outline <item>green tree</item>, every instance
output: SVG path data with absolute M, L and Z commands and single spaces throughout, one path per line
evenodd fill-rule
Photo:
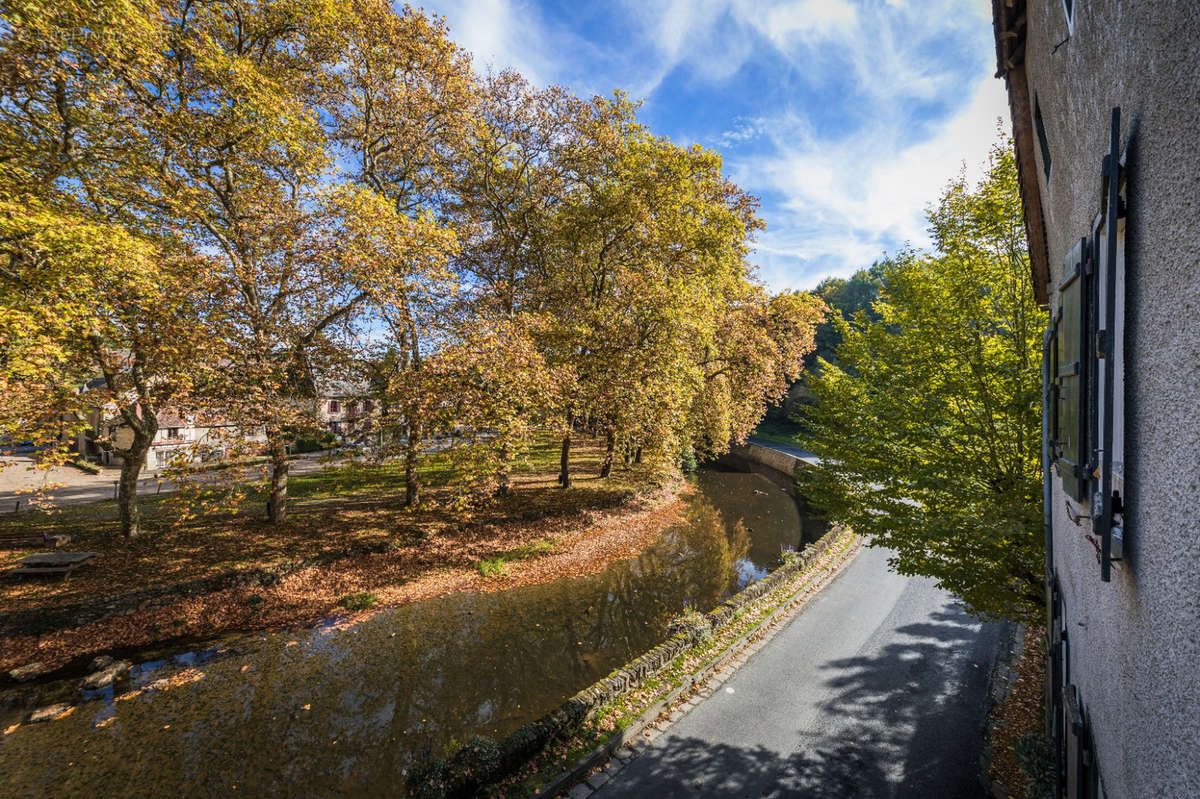
M 936 254 L 905 252 L 884 266 L 876 320 L 861 312 L 851 321 L 833 320 L 844 340 L 837 350 L 840 366 L 826 361 L 810 381 L 817 403 L 807 412 L 810 431 L 804 443 L 825 460 L 824 468 L 805 474 L 801 489 L 836 522 L 843 522 L 870 538 L 872 545 L 894 549 L 893 565 L 900 573 L 932 576 L 978 614 L 1026 619 L 1037 613 L 1043 598 L 1042 574 L 1039 357 L 1041 346 L 1040 316 L 1031 285 L 1012 148 L 1000 143 L 993 148 L 985 178 L 974 188 L 962 177 L 951 184 L 929 216 Z
M 828 277 L 811 292 L 825 302 L 829 309 L 848 321 L 861 311 L 874 318 L 878 318 L 871 309 L 876 300 L 889 262 L 884 259 L 875 262 L 870 268 L 857 270 L 850 278 Z M 816 349 L 805 358 L 806 367 L 811 370 L 815 368 L 821 359 L 837 364 L 836 350 L 841 341 L 841 335 L 832 315 L 816 327 L 815 338 Z

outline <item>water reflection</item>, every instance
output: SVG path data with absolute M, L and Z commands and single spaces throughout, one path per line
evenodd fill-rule
M 440 752 L 475 733 L 499 736 L 555 708 L 567 697 L 663 639 L 668 622 L 686 606 L 707 610 L 775 565 L 781 547 L 800 544 L 800 518 L 792 499 L 760 476 L 737 473 L 703 473 L 683 523 L 672 527 L 636 559 L 614 565 L 599 574 L 488 594 L 462 593 L 389 610 L 353 627 L 275 634 L 237 644 L 234 652 L 209 650 L 136 666 L 126 693 L 91 692 L 70 717 L 21 727 L 0 741 L 0 795 L 263 794 L 395 793 L 412 758 L 426 752 Z M 33 703 L 44 702 L 52 687 L 12 699 L 0 717 L 5 727 Z

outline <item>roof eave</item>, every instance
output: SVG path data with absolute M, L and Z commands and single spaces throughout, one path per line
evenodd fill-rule
M 1011 115 L 1020 190 L 1029 251 L 1031 278 L 1037 301 L 1043 306 L 1048 306 L 1049 263 L 1047 239 L 1034 146 L 1034 130 L 1025 64 L 1026 20 L 1025 0 L 992 0 L 997 56 L 997 76 L 1005 80 Z

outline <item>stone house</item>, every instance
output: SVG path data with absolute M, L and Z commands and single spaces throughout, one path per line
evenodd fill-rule
M 366 444 L 377 438 L 380 407 L 376 400 L 369 398 L 371 392 L 364 386 L 347 381 L 327 380 L 318 385 L 317 420 L 320 426 L 341 441 L 356 444 Z
M 173 408 L 158 412 L 158 430 L 144 465 L 145 469 L 157 471 L 179 461 L 200 463 L 220 460 L 234 450 L 243 454 L 262 454 L 266 441 L 265 429 L 259 428 L 246 429 L 214 412 L 181 413 Z M 320 427 L 335 435 L 338 440 L 360 443 L 376 428 L 377 411 L 375 402 L 338 387 L 331 387 L 315 400 L 315 418 Z M 133 434 L 117 413 L 116 406 L 110 403 L 85 413 L 84 426 L 75 434 L 74 449 L 86 459 L 108 466 L 120 465 L 121 458 L 99 442 L 105 439 L 122 448 L 128 446 Z
M 337 392 L 318 398 L 318 415 L 322 426 L 329 431 L 343 437 L 351 437 L 369 428 L 376 411 L 375 402 L 369 399 L 364 399 L 352 393 Z
M 1057 753 L 1059 796 L 1120 798 L 1200 796 L 1200 524 L 1191 504 L 1200 494 L 1200 3 L 1119 0 L 992 0 L 999 70 L 1008 90 L 1035 292 L 1048 311 L 1043 373 L 1047 610 L 1047 725 Z
M 232 448 L 257 452 L 265 446 L 266 436 L 262 429 L 245 430 L 229 421 L 200 414 L 181 414 L 169 409 L 157 413 L 158 429 L 142 467 L 155 472 L 177 462 L 201 462 L 220 461 Z M 110 466 L 120 465 L 121 457 L 98 442 L 106 438 L 117 447 L 128 447 L 133 433 L 116 412 L 115 405 L 94 409 L 87 415 L 86 429 L 78 431 L 75 450 L 87 459 Z

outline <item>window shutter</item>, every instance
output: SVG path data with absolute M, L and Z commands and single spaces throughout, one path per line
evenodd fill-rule
M 1081 699 L 1076 685 L 1070 684 L 1065 691 L 1065 711 L 1066 722 L 1064 754 L 1065 774 L 1060 775 L 1061 795 L 1078 799 L 1100 799 L 1103 795 L 1100 774 L 1090 716 Z
M 1064 278 L 1058 288 L 1059 298 L 1055 382 L 1058 390 L 1056 400 L 1056 438 L 1058 454 L 1057 468 L 1067 494 L 1079 502 L 1088 497 L 1088 476 L 1085 466 L 1087 447 L 1087 415 L 1085 410 L 1088 361 L 1087 356 L 1088 304 L 1086 300 L 1083 258 L 1086 240 L 1081 240 L 1067 255 L 1064 264 Z
M 1050 463 L 1057 462 L 1058 453 L 1057 444 L 1058 440 L 1057 421 L 1058 417 L 1057 406 L 1057 325 L 1055 316 L 1048 324 L 1044 342 L 1043 362 L 1044 366 L 1043 370 L 1044 434 L 1047 440 Z M 1049 467 L 1045 478 L 1049 479 Z
M 1111 117 L 1109 154 L 1104 158 L 1102 170 L 1102 236 L 1097 234 L 1097 323 L 1094 343 L 1098 399 L 1096 457 L 1098 485 L 1093 510 L 1093 530 L 1100 542 L 1101 580 L 1110 581 L 1112 561 L 1121 559 L 1123 546 L 1124 416 L 1124 229 L 1121 195 L 1120 134 L 1120 108 L 1113 108 Z

